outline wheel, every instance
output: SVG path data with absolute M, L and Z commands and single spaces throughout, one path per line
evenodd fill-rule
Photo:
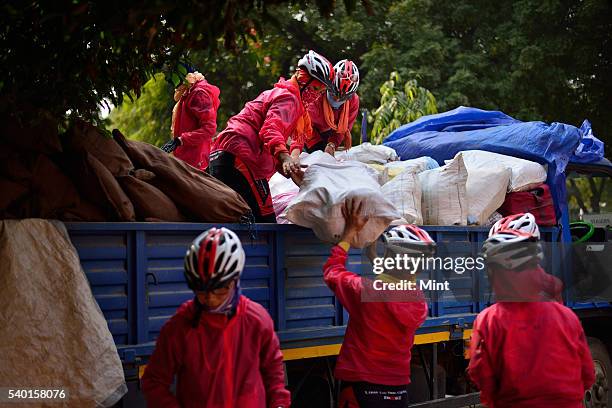
M 599 340 L 595 338 L 589 337 L 588 342 L 595 368 L 595 382 L 590 390 L 585 391 L 584 403 L 587 408 L 597 408 L 612 407 L 612 392 L 609 392 L 610 376 L 612 372 L 612 365 L 609 354 L 604 344 Z

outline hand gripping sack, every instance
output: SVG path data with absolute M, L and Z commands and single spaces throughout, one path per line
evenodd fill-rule
M 369 219 L 365 226 L 350 244 L 354 247 L 361 248 L 376 240 L 381 233 L 387 228 L 391 221 L 400 218 L 400 215 L 390 202 L 383 197 L 377 178 L 376 172 L 364 164 L 355 162 L 348 162 L 335 164 L 323 163 L 311 164 L 305 173 L 304 180 L 299 193 L 283 215 L 291 222 L 312 229 L 319 239 L 325 242 L 336 243 L 341 239 L 345 226 L 345 221 L 341 211 L 346 200 L 354 198 L 361 202 L 364 214 L 368 215 Z

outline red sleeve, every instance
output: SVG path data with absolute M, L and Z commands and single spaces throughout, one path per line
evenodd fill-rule
M 141 381 L 142 390 L 144 394 L 148 407 L 157 408 L 180 408 L 178 401 L 174 395 L 170 391 L 170 387 L 173 382 L 175 374 L 178 370 L 180 358 L 181 348 L 175 341 L 178 335 L 175 330 L 177 326 L 173 320 L 169 320 L 162 328 L 159 336 L 157 340 L 155 350 L 150 358 Z
M 260 370 L 266 391 L 267 403 L 268 407 L 274 408 L 281 407 L 285 408 L 290 406 L 290 393 L 285 387 L 285 378 L 283 366 L 283 356 L 280 350 L 280 346 L 278 338 L 274 331 L 273 323 L 270 317 L 267 315 L 263 317 L 264 325 L 261 334 L 260 365 Z
M 477 386 L 481 393 L 481 400 L 483 404 L 492 405 L 497 388 L 497 381 L 495 376 L 495 372 L 489 352 L 490 346 L 489 341 L 493 334 L 489 335 L 486 325 L 482 323 L 482 316 L 478 316 L 474 324 L 470 344 L 470 361 L 468 367 L 468 374 L 472 382 Z
M 268 109 L 262 126 L 259 132 L 259 136 L 265 147 L 276 159 L 281 152 L 288 153 L 286 144 L 289 134 L 295 127 L 298 116 L 299 105 L 296 97 L 288 91 L 281 93 L 274 98 Z
M 197 146 L 201 145 L 203 141 L 208 140 L 213 138 L 216 132 L 217 123 L 216 122 L 218 104 L 214 103 L 210 95 L 202 89 L 195 89 L 191 95 L 190 94 L 187 101 L 187 108 L 194 116 L 197 120 L 198 124 L 198 128 L 192 131 L 184 132 L 180 135 L 182 144 L 189 146 Z
M 585 391 L 591 388 L 595 381 L 595 370 L 593 361 L 591 353 L 585 335 L 583 328 L 578 320 L 578 328 L 579 332 L 578 339 L 578 353 L 580 357 L 581 363 L 581 373 L 583 388 Z
M 358 308 L 361 302 L 361 276 L 347 270 L 345 266 L 348 255 L 349 254 L 337 245 L 331 248 L 331 254 L 323 268 L 325 282 L 338 298 L 343 306 L 350 314 Z

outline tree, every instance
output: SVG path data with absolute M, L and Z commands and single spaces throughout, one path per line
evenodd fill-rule
M 49 112 L 60 121 L 67 113 L 95 120 L 101 104 L 108 100 L 116 106 L 122 102 L 124 95 L 139 94 L 146 81 L 164 68 L 170 72 L 189 50 L 208 50 L 217 46 L 219 37 L 226 48 L 233 49 L 238 38 L 247 34 L 252 28 L 265 23 L 262 18 L 270 4 L 285 4 L 287 0 L 225 0 L 176 2 L 164 0 L 113 0 L 102 3 L 78 0 L 68 1 L 35 1 L 17 0 L 0 5 L 0 45 L 3 51 L 0 55 L 0 112 L 36 116 L 39 109 Z M 319 10 L 326 14 L 329 6 L 334 7 L 335 2 L 317 2 Z M 355 7 L 355 1 L 345 0 L 345 6 L 350 9 Z
M 437 113 L 436 100 L 434 96 L 426 89 L 419 86 L 416 80 L 409 80 L 402 85 L 402 81 L 400 75 L 396 72 L 392 72 L 388 80 L 380 88 L 381 99 L 380 100 L 380 105 L 374 112 L 372 117 L 373 127 L 371 135 L 371 140 L 373 144 L 380 144 L 387 135 L 404 124 L 415 120 L 422 116 Z

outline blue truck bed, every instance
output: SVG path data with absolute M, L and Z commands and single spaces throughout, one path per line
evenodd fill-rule
M 179 305 L 193 296 L 183 279 L 183 258 L 187 246 L 195 236 L 212 225 L 187 223 L 68 223 L 67 227 L 72 241 L 77 250 L 94 295 L 107 321 L 123 362 L 127 364 L 144 364 L 154 348 L 156 338 L 162 326 Z M 267 308 L 274 320 L 286 360 L 337 354 L 349 317 L 322 279 L 322 267 L 329 254 L 330 246 L 319 241 L 310 230 L 293 225 L 255 224 L 255 240 L 244 225 L 228 225 L 239 233 L 248 258 L 242 281 L 244 294 Z M 491 302 L 485 271 L 442 277 L 440 271 L 431 271 L 431 279 L 452 279 L 453 294 L 432 295 L 428 320 L 417 332 L 416 344 L 422 344 L 469 337 L 470 328 L 476 314 Z M 446 245 L 473 256 L 477 254 L 487 234 L 487 229 L 471 227 L 446 227 L 427 226 L 428 230 L 443 252 Z M 359 250 L 351 250 L 348 269 L 360 271 L 363 261 Z M 560 237 L 560 228 L 544 228 L 543 240 L 556 243 Z M 561 271 L 557 255 L 548 253 L 548 270 Z

